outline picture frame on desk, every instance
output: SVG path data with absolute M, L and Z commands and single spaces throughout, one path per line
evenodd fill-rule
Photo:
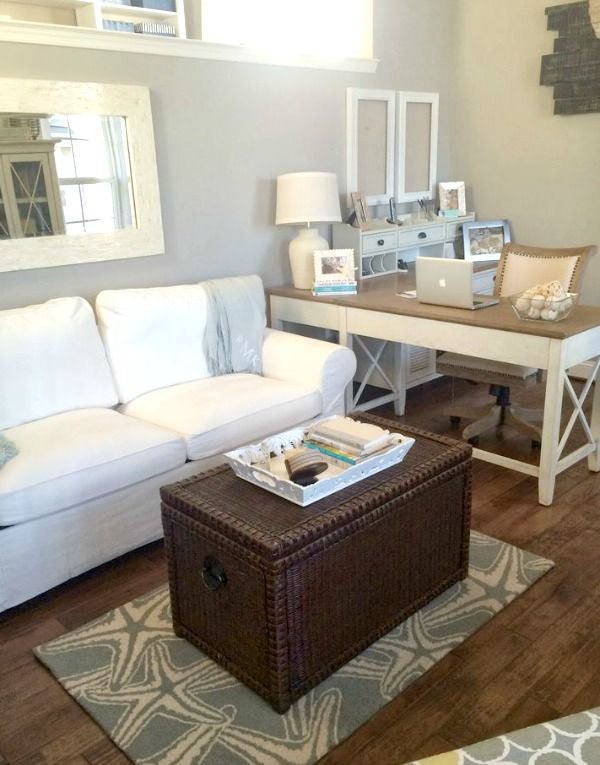
M 330 284 L 351 283 L 355 282 L 354 253 L 353 249 L 332 249 L 330 250 L 316 250 L 314 253 L 315 275 L 315 284 L 323 285 Z
M 448 182 L 441 182 L 438 184 L 439 204 L 439 210 L 440 216 L 448 218 L 466 216 L 466 202 L 465 183 L 461 181 L 450 181 Z
M 351 197 L 353 208 L 357 223 L 359 228 L 365 227 L 369 220 L 369 210 L 364 193 L 360 192 L 352 192 Z
M 464 259 L 474 261 L 484 261 L 499 260 L 504 244 L 511 242 L 511 232 L 508 220 L 501 219 L 488 221 L 470 221 L 462 224 L 463 234 Z

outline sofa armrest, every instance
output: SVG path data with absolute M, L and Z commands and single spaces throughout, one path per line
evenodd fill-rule
M 353 378 L 356 368 L 356 359 L 354 353 L 344 346 L 273 329 L 266 329 L 263 342 L 262 355 L 262 368 L 264 376 L 318 389 L 322 396 L 322 415 L 344 413 L 344 391 L 346 386 Z

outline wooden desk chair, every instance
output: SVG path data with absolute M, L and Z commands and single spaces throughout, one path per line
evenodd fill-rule
M 445 410 L 453 422 L 459 422 L 462 418 L 473 420 L 462 432 L 463 438 L 473 443 L 477 442 L 479 435 L 492 428 L 505 425 L 527 436 L 535 443 L 541 442 L 541 428 L 529 421 L 542 413 L 517 407 L 510 401 L 510 389 L 523 389 L 542 381 L 539 369 L 477 358 L 454 353 L 443 353 L 438 357 L 436 366 L 438 373 L 477 382 L 490 383 L 490 394 L 496 398 L 490 404 L 480 407 L 452 406 Z M 576 291 L 584 263 L 597 249 L 593 246 L 560 249 L 532 247 L 511 243 L 504 246 L 497 268 L 494 291 L 495 295 L 505 297 L 521 292 L 536 284 L 558 280 L 568 292 Z

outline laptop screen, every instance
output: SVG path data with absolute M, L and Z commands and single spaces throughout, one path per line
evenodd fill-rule
M 416 291 L 419 302 L 462 308 L 473 308 L 473 262 L 464 260 L 427 257 L 418 256 L 416 260 Z

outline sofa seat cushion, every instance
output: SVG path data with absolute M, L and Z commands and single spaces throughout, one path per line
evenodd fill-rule
M 92 408 L 63 413 L 8 429 L 5 433 L 20 451 L 0 471 L 0 527 L 34 519 L 112 492 L 182 465 L 186 460 L 185 444 L 180 435 L 109 409 Z
M 232 449 L 306 421 L 319 414 L 322 406 L 321 395 L 317 389 L 250 374 L 240 373 L 202 379 L 177 385 L 148 393 L 121 407 L 125 413 L 179 432 L 185 437 L 189 459 L 195 460 Z

